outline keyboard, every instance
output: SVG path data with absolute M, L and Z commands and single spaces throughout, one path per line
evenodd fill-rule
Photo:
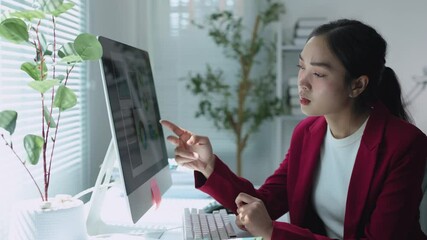
M 236 234 L 230 221 L 228 214 L 225 209 L 221 209 L 217 211 L 210 213 L 206 213 L 202 210 L 194 208 L 184 208 L 183 223 L 184 227 L 183 232 L 184 236 L 184 240 L 193 240 L 197 239 L 210 240 L 220 240 L 224 239 L 235 238 Z

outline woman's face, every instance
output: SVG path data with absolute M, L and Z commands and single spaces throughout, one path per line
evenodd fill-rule
M 345 68 L 335 55 L 332 54 L 323 36 L 315 36 L 308 41 L 300 55 L 298 67 L 300 68 L 298 74 L 298 85 L 301 109 L 304 114 L 309 115 L 316 116 L 332 114 L 337 114 L 347 112 L 351 107 L 349 94 L 350 94 L 349 88 L 345 82 Z

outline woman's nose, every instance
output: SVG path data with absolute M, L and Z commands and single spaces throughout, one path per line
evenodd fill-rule
M 304 91 L 308 91 L 309 89 L 310 88 L 306 85 L 302 85 L 300 84 L 299 86 L 300 90 Z
M 305 74 L 301 73 L 298 76 L 298 85 L 301 90 L 306 90 L 304 91 L 310 90 L 310 85 L 309 80 Z

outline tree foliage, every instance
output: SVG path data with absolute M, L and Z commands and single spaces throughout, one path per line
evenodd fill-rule
M 241 176 L 241 161 L 242 153 L 246 146 L 249 138 L 264 122 L 284 113 L 284 105 L 282 99 L 277 98 L 275 94 L 276 89 L 275 60 L 275 44 L 266 40 L 262 35 L 271 23 L 278 21 L 280 14 L 284 12 L 283 4 L 272 1 L 267 1 L 267 7 L 257 13 L 253 26 L 249 30 L 244 26 L 242 17 L 236 17 L 231 11 L 223 11 L 214 13 L 209 16 L 204 24 L 195 24 L 200 28 L 208 30 L 208 34 L 218 47 L 222 48 L 225 57 L 237 62 L 238 67 L 235 80 L 226 79 L 224 71 L 220 69 L 214 70 L 208 63 L 204 73 L 190 73 L 187 79 L 187 89 L 200 98 L 198 109 L 195 117 L 205 117 L 211 120 L 218 129 L 230 130 L 236 136 L 237 160 L 237 174 Z

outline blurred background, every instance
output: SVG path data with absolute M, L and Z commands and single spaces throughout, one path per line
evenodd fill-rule
M 210 137 L 216 153 L 233 169 L 235 168 L 235 142 L 232 134 L 226 131 L 217 131 L 213 124 L 204 117 L 194 118 L 198 105 L 198 98 L 192 95 L 185 87 L 186 82 L 181 80 L 191 72 L 203 72 L 207 63 L 224 70 L 230 80 L 235 79 L 236 63 L 224 57 L 223 51 L 209 37 L 206 30 L 202 30 L 192 25 L 191 21 L 202 22 L 210 13 L 220 10 L 229 10 L 238 16 L 242 16 L 247 26 L 251 28 L 256 12 L 264 7 L 267 1 L 243 0 L 205 0 L 136 1 L 92 0 L 89 5 L 90 32 L 102 35 L 149 50 L 162 118 L 170 120 L 196 133 Z M 295 56 L 303 47 L 287 48 L 294 43 L 296 26 L 300 19 L 313 18 L 323 18 L 330 20 L 341 18 L 351 18 L 360 20 L 376 28 L 388 42 L 387 65 L 393 68 L 400 79 L 404 95 L 415 92 L 413 88 L 422 89 L 413 78 L 425 75 L 423 70 L 427 65 L 427 30 L 423 23 L 427 22 L 427 15 L 423 14 L 427 6 L 427 1 L 417 0 L 407 3 L 395 0 L 363 1 L 321 0 L 316 1 L 304 0 L 297 1 L 283 0 L 285 11 L 280 18 L 280 22 L 265 33 L 265 37 L 271 41 L 280 40 L 277 46 L 286 50 L 277 50 L 277 54 L 282 54 L 283 62 L 275 66 L 282 71 L 282 81 L 289 81 L 285 77 L 292 76 L 298 60 Z M 259 184 L 277 167 L 287 149 L 286 140 L 292 132 L 293 125 L 298 121 L 300 116 L 285 116 L 279 132 L 277 120 L 262 125 L 261 130 L 251 138 L 244 153 L 242 175 Z M 109 138 L 105 135 L 108 131 L 108 122 L 101 119 L 107 119 L 105 107 L 101 107 L 104 101 L 101 83 L 99 79 L 98 65 L 91 68 L 91 78 L 89 90 L 89 114 L 90 126 L 98 126 L 89 128 L 90 134 L 93 138 L 90 143 L 90 159 L 94 162 L 102 160 Z M 409 107 L 411 113 L 418 127 L 427 133 L 427 113 L 422 105 L 427 99 L 427 93 L 421 92 Z M 173 157 L 172 146 L 168 144 L 169 154 Z M 165 135 L 171 134 L 166 131 Z

